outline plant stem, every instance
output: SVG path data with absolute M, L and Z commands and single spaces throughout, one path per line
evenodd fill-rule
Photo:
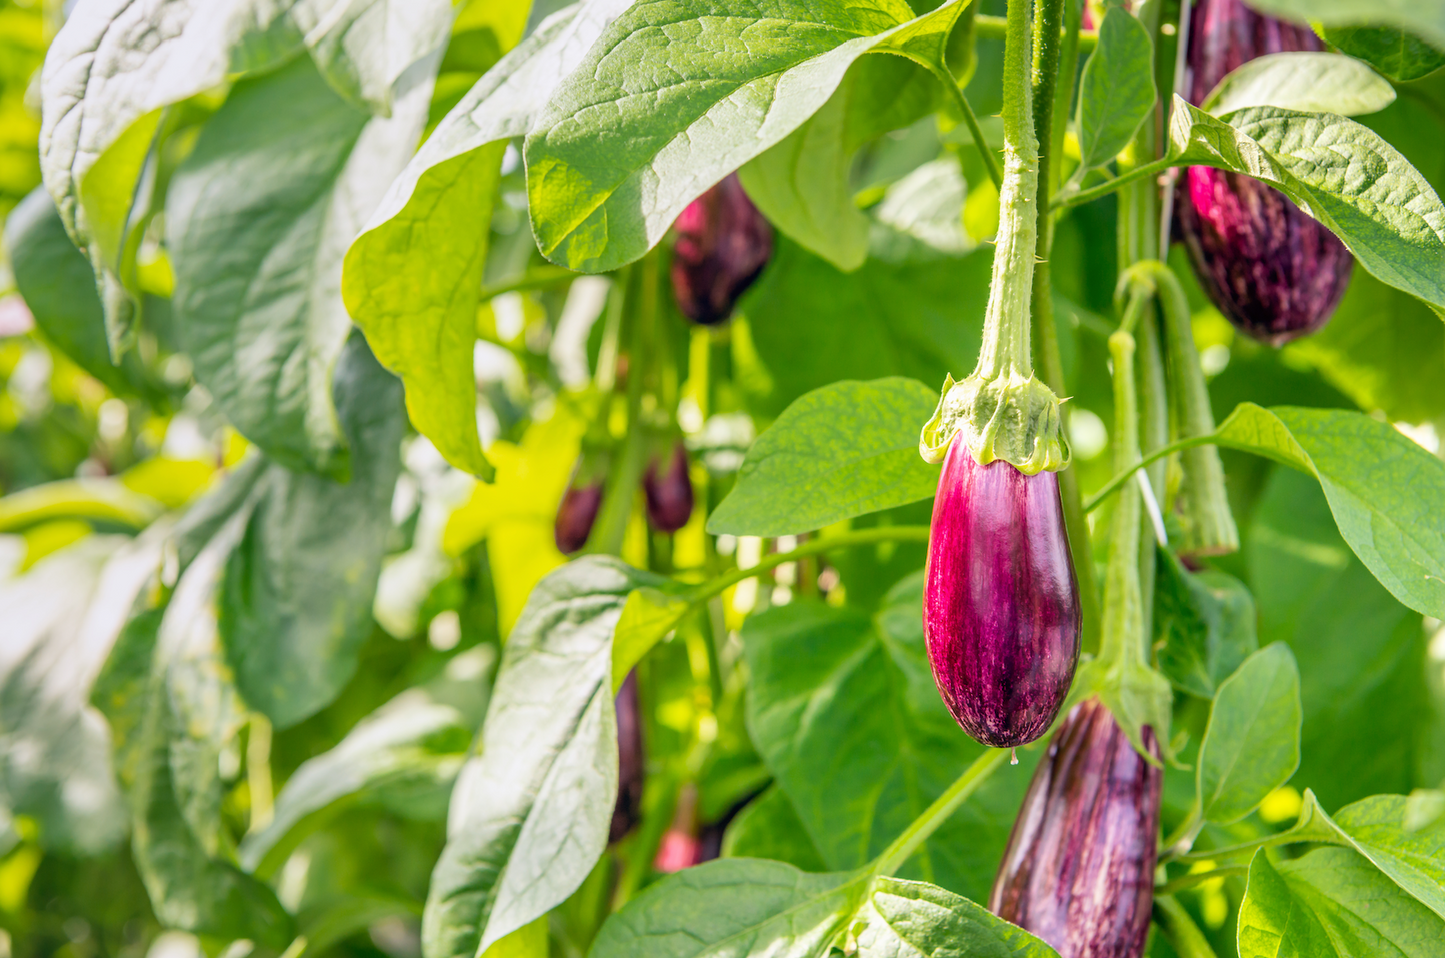
M 1155 895 L 1171 895 L 1183 890 L 1199 885 L 1207 881 L 1218 878 L 1240 876 L 1248 873 L 1248 866 L 1236 865 L 1217 868 L 1202 872 L 1191 873 L 1157 887 Z
M 1125 484 L 1138 469 L 1176 452 L 1196 446 L 1219 443 L 1217 433 L 1201 436 L 1178 440 L 1155 450 L 1149 455 L 1133 465 L 1119 472 L 1100 490 L 1084 502 L 1083 509 L 1085 513 L 1091 512 L 1112 494 Z
M 689 598 L 694 603 L 702 602 L 721 594 L 732 585 L 802 557 L 820 554 L 834 549 L 892 541 L 906 541 L 927 542 L 930 530 L 929 526 L 887 526 L 852 531 L 813 539 L 788 552 L 764 556 L 758 563 L 746 569 L 737 569 L 695 588 Z
M 1138 488 L 1126 487 L 1116 508 L 1111 537 L 1105 585 L 1100 659 L 1109 663 L 1141 662 L 1143 658 L 1142 635 L 1142 600 L 1139 576 L 1140 494 Z M 1139 460 L 1134 364 L 1134 339 L 1123 329 L 1110 336 L 1109 347 L 1114 364 L 1113 377 L 1115 409 L 1114 451 L 1116 468 L 1123 470 Z
M 1002 181 L 1002 174 L 993 150 L 988 146 L 977 118 L 962 89 L 951 75 L 947 75 L 945 70 L 945 75 L 940 77 L 946 88 L 950 90 L 969 130 L 972 138 L 985 166 L 987 172 L 995 187 L 1001 189 Z
M 873 863 L 872 870 L 875 875 L 892 875 L 957 809 L 1010 755 L 1009 749 L 990 749 L 973 762 L 956 781 L 896 838 Z
M 976 18 L 977 36 L 981 38 L 996 39 L 1001 39 L 1006 36 L 1007 26 L 1007 18 L 990 15 L 978 14 Z M 1077 30 L 1079 48 L 1084 51 L 1092 51 L 1097 44 L 1098 35 L 1096 30 Z
M 528 270 L 518 278 L 492 286 L 483 286 L 480 300 L 484 302 L 496 296 L 509 292 L 545 288 L 565 283 L 582 274 L 560 267 L 548 265 Z
M 1004 175 L 1000 193 L 1000 218 L 982 346 L 973 376 L 987 381 L 1007 376 L 1027 379 L 1032 373 L 1029 318 L 1037 242 L 1037 196 L 1039 177 L 1039 154 L 1032 113 L 1030 0 L 1010 0 L 1003 70 Z
M 1056 197 L 1051 205 L 1053 209 L 1058 209 L 1081 205 L 1102 197 L 1140 179 L 1157 174 L 1166 170 L 1171 166 L 1172 160 L 1168 155 L 1159 160 L 1122 172 L 1112 180 L 1087 189 L 1069 193 L 1065 192 Z
M 1049 154 L 1048 181 L 1051 196 L 1057 191 L 1062 177 L 1062 155 L 1073 98 L 1081 40 L 1080 28 L 1082 4 L 1079 0 L 1064 0 L 1064 18 L 1062 48 L 1055 86 Z M 1041 202 L 1040 210 L 1047 206 Z
M 1154 918 L 1180 958 L 1217 958 L 1216 954 L 1202 933 L 1182 905 L 1172 896 L 1156 892 L 1154 903 Z

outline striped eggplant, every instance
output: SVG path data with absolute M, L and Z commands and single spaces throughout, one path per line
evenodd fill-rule
M 690 479 L 687 453 L 683 442 L 677 441 L 664 467 L 659 456 L 650 462 L 643 479 L 643 486 L 649 523 L 656 530 L 667 533 L 676 532 L 686 524 L 693 510 L 694 494 Z
M 1175 206 L 1177 224 L 1203 288 L 1223 314 L 1241 331 L 1276 347 L 1324 326 L 1341 300 L 1352 272 L 1353 258 L 1340 240 L 1279 192 L 1249 177 L 1206 167 L 1190 167 L 1180 178 Z M 1308 26 L 1289 24 L 1254 12 L 1238 0 L 1196 0 L 1192 14 L 1185 90 L 1191 102 L 1198 106 L 1226 74 L 1255 57 L 1271 53 L 1322 50 L 1322 44 Z
M 567 490 L 558 509 L 554 526 L 554 538 L 558 549 L 566 555 L 579 551 L 586 543 L 600 508 L 603 495 L 603 482 L 601 478 L 579 484 L 575 481 Z
M 963 729 L 982 743 L 995 747 L 1017 746 L 1040 738 L 1052 724 L 1069 690 L 1078 660 L 1081 618 L 1078 587 L 1067 538 L 1056 472 L 1044 471 L 1028 476 L 1003 459 L 980 466 L 964 441 L 956 435 L 945 457 L 932 517 L 923 612 L 927 648 L 936 684 L 946 705 Z
M 678 308 L 689 320 L 702 325 L 716 325 L 730 317 L 735 303 L 759 275 L 773 253 L 772 227 L 748 198 L 736 174 L 731 174 L 688 205 L 673 224 L 676 235 L 671 267 L 671 279 Z
M 1063 958 L 1138 958 L 1144 952 L 1152 908 L 1162 770 L 1138 754 L 1107 708 L 1095 697 L 1076 704 L 1050 741 L 1046 755 L 1037 768 L 1017 818 L 990 896 L 989 910 L 1050 943 Z M 1143 742 L 1157 760 L 1160 752 L 1151 727 L 1143 726 Z
M 616 842 L 632 831 L 641 818 L 645 765 L 645 756 L 642 735 L 642 720 L 636 671 L 631 671 L 627 676 L 619 689 L 615 702 L 619 760 L 618 793 L 609 830 L 609 842 Z

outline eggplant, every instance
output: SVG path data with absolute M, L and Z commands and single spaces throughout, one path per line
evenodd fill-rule
M 661 467 L 658 457 L 651 460 L 643 478 L 643 485 L 649 522 L 654 529 L 666 533 L 676 532 L 686 524 L 693 510 L 694 494 L 690 479 L 687 453 L 684 444 L 680 441 L 675 443 L 665 469 Z
M 773 253 L 773 229 L 750 200 L 734 172 L 689 204 L 673 223 L 676 234 L 671 266 L 671 279 L 678 308 L 689 320 L 701 325 L 716 325 L 730 317 L 736 302 L 759 275 Z
M 1056 472 L 1044 471 L 1028 476 L 1003 459 L 980 466 L 964 441 L 955 435 L 944 461 L 932 517 L 922 618 L 929 660 L 940 695 L 959 725 L 977 740 L 992 747 L 1011 747 L 1032 742 L 1046 733 L 1066 698 L 1078 662 L 1081 618 L 1079 592 L 1066 532 Z
M 645 756 L 642 735 L 642 721 L 636 672 L 631 670 L 620 687 L 615 702 L 619 760 L 618 793 L 609 830 L 609 842 L 616 842 L 631 832 L 641 819 L 645 764 Z
M 1138 754 L 1107 708 L 1095 697 L 1076 704 L 1054 735 L 1026 793 L 990 895 L 989 910 L 1045 940 L 1064 958 L 1139 958 L 1145 949 L 1153 898 L 1163 769 Z M 1151 727 L 1143 726 L 1143 744 L 1157 760 L 1160 751 Z
M 1325 326 L 1345 293 L 1354 259 L 1340 240 L 1281 193 L 1249 177 L 1207 167 L 1189 167 L 1180 178 L 1175 205 L 1177 226 L 1203 288 L 1220 311 L 1242 332 L 1276 347 Z M 1187 63 L 1186 91 L 1192 104 L 1199 105 L 1227 73 L 1253 58 L 1270 53 L 1321 50 L 1324 45 L 1307 26 L 1290 24 L 1256 13 L 1237 0 L 1198 0 L 1193 8 Z
M 567 490 L 558 509 L 554 526 L 554 537 L 558 549 L 565 554 L 576 553 L 586 544 L 601 506 L 604 482 L 600 478 L 580 484 L 575 481 Z

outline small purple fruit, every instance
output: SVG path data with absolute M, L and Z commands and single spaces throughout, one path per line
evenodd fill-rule
M 609 832 L 609 842 L 616 842 L 630 832 L 641 818 L 645 763 L 639 695 L 636 671 L 631 671 L 627 676 L 619 689 L 615 702 L 619 760 L 618 793 Z
M 1063 958 L 1139 958 L 1145 949 L 1154 892 L 1162 770 L 1139 755 L 1106 707 L 1095 697 L 1076 704 L 1050 741 L 1046 755 L 1037 768 L 1017 818 L 988 905 L 993 913 L 1033 933 L 1054 947 Z M 1151 726 L 1142 727 L 1144 744 L 1157 759 L 1159 751 Z
M 579 551 L 586 543 L 600 508 L 603 494 L 603 482 L 599 479 L 584 485 L 571 485 L 567 490 L 558 509 L 554 529 L 555 542 L 561 553 L 570 554 Z
M 660 462 L 656 458 L 649 464 L 643 480 L 648 519 L 653 528 L 664 533 L 674 533 L 686 524 L 693 510 L 694 500 L 686 449 L 682 442 L 676 442 L 665 471 L 659 471 Z
M 746 194 L 736 174 L 731 174 L 688 205 L 673 224 L 678 235 L 672 252 L 671 279 L 678 307 L 689 320 L 702 325 L 716 325 L 730 317 L 735 303 L 761 272 L 772 254 L 773 236 L 771 227 Z
M 964 441 L 955 436 L 946 455 L 934 505 L 927 563 L 923 621 L 929 658 L 940 695 L 962 728 L 983 744 L 1001 748 L 1025 744 L 1045 735 L 1068 694 L 1079 655 L 1081 616 L 1078 588 L 1066 533 L 1056 473 L 1045 471 L 1029 477 L 1002 459 L 980 466 Z
M 1340 240 L 1281 193 L 1251 178 L 1207 167 L 1190 167 L 1181 176 L 1176 204 L 1178 225 L 1203 288 L 1223 314 L 1242 332 L 1276 347 L 1324 327 L 1341 300 L 1352 272 L 1353 258 Z M 1189 45 L 1187 93 L 1197 106 L 1227 73 L 1258 56 L 1281 52 L 1322 50 L 1322 43 L 1307 26 L 1289 24 L 1254 12 L 1238 0 L 1200 0 L 1194 5 Z

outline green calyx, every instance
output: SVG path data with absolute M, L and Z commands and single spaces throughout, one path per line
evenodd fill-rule
M 921 456 L 930 463 L 941 462 L 956 434 L 965 442 L 978 463 L 985 465 L 1002 458 L 1026 475 L 1066 468 L 1072 457 L 1062 429 L 1059 401 L 1051 389 L 1031 373 L 1026 376 L 1010 370 L 990 379 L 977 373 L 959 382 L 947 375 L 936 411 L 921 431 L 919 448 Z

